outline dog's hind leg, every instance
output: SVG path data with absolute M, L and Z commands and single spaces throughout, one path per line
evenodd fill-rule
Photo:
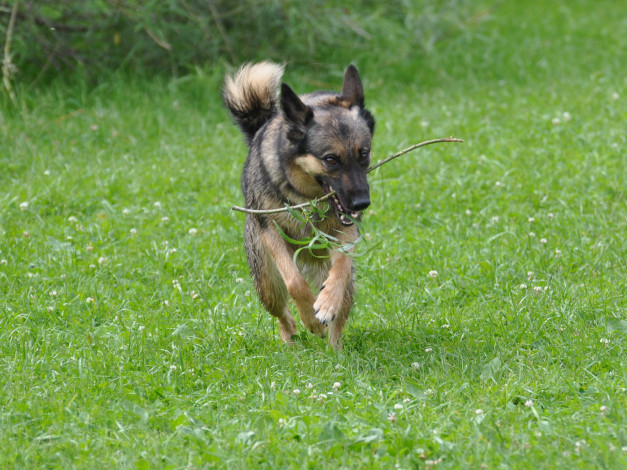
M 291 252 L 282 237 L 272 228 L 268 228 L 261 231 L 261 239 L 265 249 L 272 258 L 275 266 L 279 273 L 290 296 L 294 299 L 301 319 L 306 328 L 315 334 L 321 337 L 325 337 L 326 327 L 320 323 L 314 315 L 313 305 L 315 298 L 307 282 L 294 263 Z

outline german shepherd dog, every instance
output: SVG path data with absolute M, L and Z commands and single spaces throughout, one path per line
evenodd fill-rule
M 366 174 L 371 158 L 371 144 L 375 124 L 373 116 L 364 106 L 364 93 L 357 69 L 351 65 L 346 70 L 341 93 L 319 91 L 299 96 L 286 83 L 281 83 L 284 67 L 270 62 L 243 65 L 233 76 L 227 76 L 223 89 L 224 102 L 242 131 L 249 149 L 241 181 L 246 207 L 254 209 L 275 209 L 306 202 L 333 192 L 325 216 L 314 223 L 319 230 L 337 238 L 342 245 L 349 245 L 359 238 L 359 230 L 352 221 L 361 220 L 361 212 L 371 204 Z M 278 321 L 282 340 L 290 345 L 297 327 L 288 307 L 288 293 L 294 301 L 303 324 L 314 334 L 324 337 L 327 327 L 329 342 L 336 351 L 342 348 L 341 335 L 352 305 L 354 289 L 354 260 L 345 253 L 335 250 L 319 249 L 312 254 L 302 249 L 294 263 L 293 255 L 298 247 L 285 239 L 277 228 L 293 240 L 312 237 L 311 228 L 286 212 L 270 214 L 246 214 L 245 231 L 245 248 L 256 290 L 263 305 Z

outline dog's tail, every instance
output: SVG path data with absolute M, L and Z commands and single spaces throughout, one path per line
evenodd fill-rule
M 222 92 L 223 99 L 227 107 L 244 134 L 249 144 L 258 130 L 277 112 L 278 94 L 283 72 L 285 66 L 266 61 L 255 64 L 244 64 L 235 75 L 226 77 Z

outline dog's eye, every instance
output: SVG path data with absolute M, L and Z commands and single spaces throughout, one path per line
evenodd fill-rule
M 359 160 L 363 162 L 368 160 L 370 156 L 370 151 L 366 149 L 364 150 L 362 150 L 359 157 Z
M 327 166 L 332 167 L 338 164 L 339 162 L 338 157 L 334 155 L 328 155 L 323 158 L 323 159 Z

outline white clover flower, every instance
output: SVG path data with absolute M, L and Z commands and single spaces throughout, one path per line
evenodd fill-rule
M 195 300 L 199 298 L 199 294 L 195 292 L 192 292 L 192 299 Z
M 557 258 L 561 257 L 562 250 L 561 252 L 561 250 L 556 248 L 555 251 L 555 255 Z
M 503 184 L 499 181 L 496 181 L 495 185 L 497 188 L 501 188 Z
M 491 219 L 492 222 L 494 223 L 498 223 L 499 221 L 499 217 L 497 216 L 493 216 Z
M 472 211 L 469 209 L 468 208 L 465 212 L 465 213 L 467 216 L 471 216 L 472 215 Z
M 102 256 L 98 258 L 98 263 L 100 264 L 104 264 L 107 260 L 107 258 Z
M 273 380 L 270 385 L 270 387 L 272 390 L 276 390 L 276 384 Z
M 24 231 L 23 233 L 23 237 L 25 238 L 29 238 L 30 237 L 30 233 L 28 231 Z
M 235 282 L 237 283 L 241 283 L 243 282 L 243 278 L 239 277 L 237 278 L 236 278 Z
M 95 269 L 96 267 L 96 265 L 95 264 L 91 264 L 89 265 L 90 269 Z
M 170 217 L 165 216 L 161 218 L 161 221 L 164 223 L 168 223 L 170 219 L 168 218 Z
M 433 279 L 434 279 L 438 276 L 438 272 L 434 270 L 430 270 L 432 271 L 429 271 L 428 275 Z
M 558 117 L 554 117 L 556 118 L 553 118 L 551 122 L 552 122 L 553 125 L 559 125 L 560 123 L 560 119 Z
M 172 283 L 173 287 L 177 288 L 180 287 L 180 283 L 177 279 L 173 279 L 175 280 L 172 280 Z
M 140 325 L 139 327 L 138 325 L 138 331 L 142 332 L 143 330 L 144 332 L 145 327 L 144 325 Z
M 23 203 L 22 201 L 19 205 L 20 210 L 24 211 L 28 209 L 29 205 L 29 202 L 25 201 Z
M 600 407 L 600 411 L 604 414 L 606 414 L 608 411 L 608 407 L 604 405 Z
M 481 409 L 476 409 L 475 412 L 476 415 L 481 415 L 485 412 Z
M 293 392 L 294 395 L 298 395 L 300 394 L 300 390 L 298 389 L 294 389 Z
M 92 247 L 94 246 L 88 245 L 85 248 L 85 250 L 88 252 L 92 252 L 94 248 Z
M 49 176 L 51 174 L 50 170 L 46 170 L 42 173 L 46 176 Z
M 0 265 L 7 265 L 8 263 L 9 262 L 5 259 L 1 259 L 3 260 L 0 260 Z
M 533 232 L 529 232 L 529 237 L 534 238 L 536 237 L 536 234 Z
M 389 413 L 388 418 L 387 416 L 388 421 L 393 422 L 397 421 L 396 420 L 396 416 L 394 412 L 390 412 L 392 413 Z
M 536 292 L 542 292 L 543 290 L 544 289 L 540 286 L 536 286 L 532 289 Z
M 154 207 L 158 209 L 160 209 L 162 207 L 161 202 L 157 201 L 154 203 Z
M 195 228 L 190 228 L 188 231 L 189 234 L 193 236 L 197 234 L 197 229 Z
M 333 385 L 333 387 L 336 391 L 341 387 L 341 383 L 339 382 L 335 382 Z
M 541 238 L 540 241 L 541 244 L 547 244 L 548 240 L 545 238 Z
M 404 404 L 406 404 L 410 402 L 411 400 L 408 398 L 404 398 L 403 401 Z
M 600 343 L 606 345 L 606 346 L 609 345 L 610 341 L 610 340 L 606 338 L 602 338 L 601 340 L 600 338 Z
M 549 219 L 553 219 L 554 218 L 554 214 L 552 213 L 548 213 L 547 216 Z
M 130 234 L 132 235 L 136 235 L 137 234 L 137 230 L 135 228 L 131 228 L 130 230 Z
M 177 366 L 175 365 L 171 365 L 170 368 L 171 371 L 173 371 L 177 370 Z
M 169 251 L 170 254 L 174 254 L 177 253 L 178 249 L 177 251 L 177 248 L 171 248 Z
M 51 297 L 55 297 L 57 296 L 57 292 L 56 290 L 52 290 L 49 294 Z
M 526 406 L 524 407 L 532 407 L 533 405 L 533 401 L 531 399 L 527 399 L 529 400 L 526 400 L 524 405 Z
M 430 353 L 434 350 L 430 347 L 429 347 L 425 349 L 425 353 Z
M 520 284 L 519 288 L 522 290 L 527 289 L 527 284 L 521 283 L 523 284 Z
M 528 271 L 527 274 L 528 280 L 530 280 L 534 279 L 535 275 L 536 274 L 532 271 Z
M 611 95 L 611 99 L 614 100 L 618 100 L 620 97 L 618 93 L 617 92 L 613 92 Z
M 73 223 L 77 223 L 78 221 L 77 217 L 73 216 L 69 216 L 71 217 L 68 217 L 68 222 Z
M 564 112 L 562 115 L 563 120 L 566 122 L 570 121 L 571 119 L 571 114 L 568 112 Z
M 533 223 L 535 222 L 535 218 L 533 217 L 529 217 L 528 220 L 529 223 Z
M 413 362 L 411 365 L 412 369 L 417 370 L 421 367 L 421 364 L 418 362 Z
M 283 418 L 280 418 L 278 421 L 279 428 L 280 427 L 284 427 L 287 425 L 287 421 Z
M 87 303 L 93 303 L 95 301 L 93 297 L 87 297 L 86 300 Z
M 398 403 L 394 405 L 394 409 L 398 411 L 402 410 L 403 409 L 403 405 L 400 403 Z
M 125 215 L 126 215 L 130 214 L 130 210 L 126 208 L 122 210 L 122 214 Z
M 425 128 L 429 126 L 431 124 L 427 121 L 423 120 L 420 124 L 421 124 L 421 127 Z
M 166 308 L 170 306 L 168 305 L 170 305 L 168 300 L 166 300 L 162 303 L 164 303 L 164 305 Z

